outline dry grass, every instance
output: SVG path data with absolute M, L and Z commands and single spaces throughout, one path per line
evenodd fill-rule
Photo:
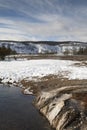
M 38 59 L 54 59 L 67 60 L 80 61 L 87 61 L 87 55 L 60 55 L 62 56 L 51 54 L 41 54 L 37 55 L 26 55 L 22 56 L 24 55 L 15 56 L 15 58 L 22 58 L 20 59 L 25 58 L 29 60 Z M 13 57 L 14 59 L 14 56 Z
M 84 108 L 84 110 L 85 108 L 87 112 L 87 92 L 81 92 L 79 93 L 73 93 L 73 94 L 72 98 L 76 100 L 81 102 L 83 104 L 81 104 Z
M 80 61 L 87 61 L 87 55 L 73 55 L 69 56 L 59 56 L 59 58 L 63 60 L 67 60 Z
M 87 80 L 86 79 L 84 80 L 76 80 L 78 79 L 74 80 L 70 80 L 66 78 L 60 77 L 56 75 L 48 75 L 50 76 L 46 76 L 42 78 L 41 79 L 36 81 L 32 80 L 30 81 L 26 80 L 22 80 L 21 83 L 25 88 L 26 88 L 30 87 L 34 92 L 34 94 L 36 94 L 41 91 L 43 90 L 48 91 L 58 88 L 65 86 L 82 86 L 86 87 L 87 85 Z
M 86 61 L 82 61 L 82 62 L 75 63 L 74 65 L 78 67 L 83 66 L 87 67 L 87 62 Z

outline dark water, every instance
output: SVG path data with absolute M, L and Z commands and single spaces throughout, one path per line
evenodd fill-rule
M 33 98 L 35 97 L 31 96 L 27 96 L 22 94 L 19 88 L 13 87 L 9 87 L 1 85 L 0 86 L 0 130 L 52 130 L 47 122 L 39 113 L 32 104 Z

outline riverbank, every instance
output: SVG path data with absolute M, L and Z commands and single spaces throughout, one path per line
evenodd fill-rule
M 59 77 L 54 75 L 49 75 L 51 76 L 46 76 L 38 81 L 22 81 L 23 87 L 24 85 L 27 90 L 28 86 L 31 86 L 30 89 L 36 96 L 35 105 L 39 110 L 47 119 L 50 123 L 51 126 L 57 130 L 77 130 L 75 129 L 82 130 L 87 130 L 87 93 L 87 80 L 69 80 L 66 78 Z
M 50 123 L 51 126 L 57 130 L 87 130 L 87 102 L 86 104 L 87 94 L 87 63 L 86 61 L 82 61 L 62 60 L 49 60 L 43 59 L 45 60 L 39 60 L 21 61 L 1 62 L 0 65 L 0 78 L 2 83 L 14 84 L 15 85 L 22 87 L 22 92 L 25 94 L 33 94 L 36 96 L 35 105 L 39 110 L 47 119 Z

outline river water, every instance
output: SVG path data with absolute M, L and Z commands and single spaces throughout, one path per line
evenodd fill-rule
M 15 87 L 11 87 L 3 85 L 0 85 L 0 130 L 52 130 L 47 122 L 41 114 L 40 116 L 40 114 L 32 104 L 32 102 L 34 98 L 35 97 L 28 95 L 30 96 L 23 95 L 21 92 L 20 88 Z

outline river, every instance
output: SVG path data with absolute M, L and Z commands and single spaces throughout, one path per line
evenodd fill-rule
M 40 114 L 36 108 L 32 105 L 32 100 L 33 102 L 34 97 L 29 95 L 30 96 L 27 96 L 21 93 L 21 89 L 16 87 L 10 87 L 6 85 L 0 85 L 0 130 L 53 130 L 50 127 L 50 126 L 44 117 L 41 115 Z

